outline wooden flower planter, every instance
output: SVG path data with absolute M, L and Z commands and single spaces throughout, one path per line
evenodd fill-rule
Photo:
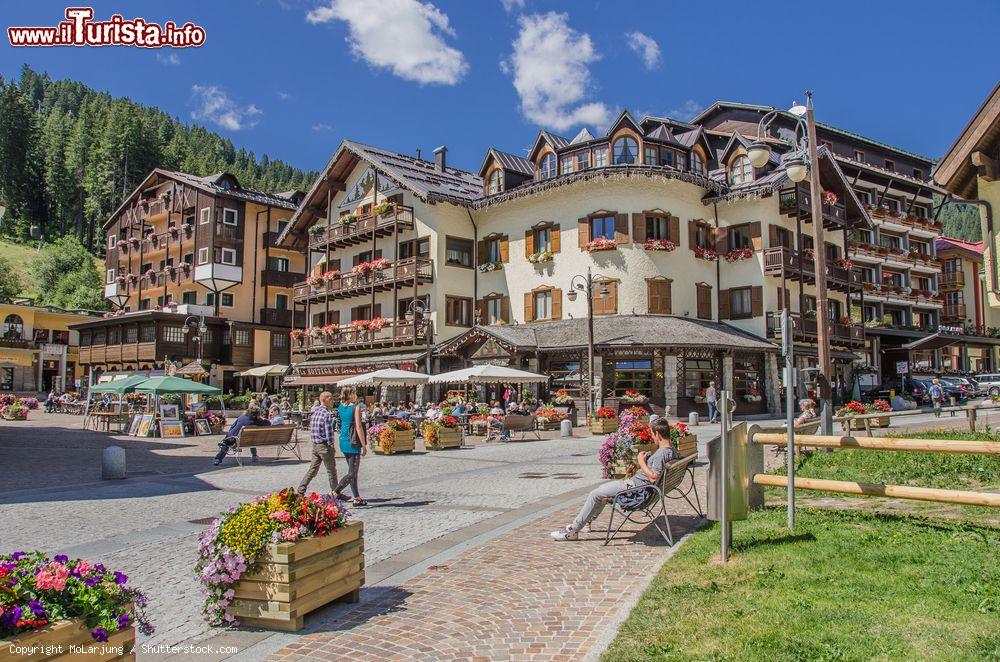
M 630 475 L 627 470 L 626 463 L 621 461 L 617 461 L 612 466 L 612 475 L 617 479 L 627 478 Z M 650 453 L 655 452 L 658 446 L 654 443 L 648 444 L 639 444 L 634 446 L 636 457 L 640 451 L 646 451 Z
M 539 421 L 537 424 L 538 429 L 542 431 L 546 431 L 559 430 L 561 425 L 561 421 L 549 420 L 544 421 Z
M 425 448 L 428 450 L 440 450 L 448 448 L 457 448 L 461 446 L 462 442 L 462 429 L 457 428 L 441 428 L 437 430 L 436 437 L 432 445 L 425 442 Z
M 110 634 L 107 642 L 95 642 L 91 635 L 92 628 L 88 627 L 83 619 L 75 618 L 58 621 L 35 630 L 28 631 L 7 639 L 0 639 L 0 662 L 17 662 L 79 658 L 102 660 L 136 660 L 136 655 L 132 650 L 136 639 L 134 626 Z M 35 653 L 17 653 L 15 647 L 34 649 Z M 76 652 L 71 654 L 71 646 Z
M 888 428 L 890 424 L 890 417 L 886 416 L 887 417 L 879 417 L 868 419 L 871 427 L 884 428 Z M 850 430 L 865 430 L 865 423 L 863 419 L 852 418 L 850 422 Z
M 240 620 L 243 625 L 285 631 L 297 631 L 303 628 L 305 615 L 331 602 L 342 598 L 350 602 L 358 602 L 360 587 L 364 585 L 364 555 L 363 522 L 356 520 L 328 536 L 300 540 L 295 542 L 271 544 L 252 572 L 245 573 L 233 587 L 235 595 L 227 611 Z
M 388 452 L 384 451 L 380 442 L 377 440 L 372 445 L 373 453 L 389 455 L 397 453 L 414 451 L 415 446 L 414 439 L 415 435 L 414 430 L 395 430 L 393 438 L 393 442 Z
M 617 418 L 615 419 L 591 419 L 589 423 L 591 434 L 608 434 L 617 430 L 619 422 Z

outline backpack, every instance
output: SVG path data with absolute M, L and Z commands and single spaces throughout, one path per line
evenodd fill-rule
M 650 486 L 642 486 L 620 494 L 616 498 L 616 505 L 623 510 L 629 511 L 641 508 L 655 494 Z

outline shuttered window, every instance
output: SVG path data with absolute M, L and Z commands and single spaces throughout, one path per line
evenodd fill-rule
M 593 315 L 613 315 L 618 313 L 618 281 L 612 280 L 606 280 L 604 281 L 594 281 L 595 289 L 593 305 Z
M 510 300 L 508 296 L 489 296 L 480 300 L 480 304 L 478 307 L 479 315 L 482 324 L 491 325 L 510 323 Z
M 530 292 L 526 292 L 524 296 L 524 309 L 526 322 L 562 319 L 562 290 L 557 288 L 545 287 Z
M 473 302 L 472 298 L 447 296 L 445 304 L 446 310 L 446 325 L 450 326 L 471 327 L 473 323 Z
M 647 297 L 648 295 L 647 309 L 649 314 L 671 314 L 671 280 L 664 278 L 651 278 L 647 280 Z
M 696 288 L 697 314 L 698 319 L 712 319 L 712 303 L 711 286 L 703 283 L 697 283 Z
M 751 317 L 751 287 L 741 287 L 739 288 L 732 288 L 728 290 L 729 302 L 730 302 L 729 309 L 731 319 L 742 319 Z

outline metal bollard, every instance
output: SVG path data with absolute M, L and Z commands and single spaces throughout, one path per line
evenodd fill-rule
M 572 429 L 573 427 L 572 423 L 569 419 L 565 419 L 560 422 L 560 437 L 572 437 Z
M 693 411 L 689 413 L 688 420 L 688 426 L 697 426 L 699 423 L 699 416 L 698 412 Z
M 117 446 L 109 446 L 102 451 L 102 480 L 118 480 L 126 478 L 126 458 L 124 448 Z

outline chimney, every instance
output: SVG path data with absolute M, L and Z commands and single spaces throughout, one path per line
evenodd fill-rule
M 417 160 L 421 160 L 422 156 L 422 150 L 419 148 L 417 148 L 416 151 L 416 158 Z
M 436 169 L 442 172 L 444 172 L 446 168 L 446 161 L 447 147 L 442 145 L 434 150 Z

